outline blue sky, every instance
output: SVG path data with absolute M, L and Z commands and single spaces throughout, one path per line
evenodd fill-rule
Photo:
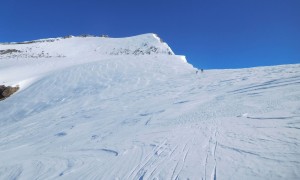
M 187 56 L 188 61 L 196 67 L 205 69 L 220 68 L 237 68 L 296 63 L 300 63 L 300 0 L 154 0 L 148 1 L 140 0 L 16 0 L 0 0 L 0 42 L 20 41 L 51 37 L 57 37 L 67 35 L 92 34 L 96 35 L 107 34 L 112 37 L 123 37 L 152 32 L 157 34 L 170 45 L 176 54 L 182 54 Z

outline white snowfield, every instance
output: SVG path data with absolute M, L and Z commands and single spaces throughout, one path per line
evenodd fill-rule
M 0 45 L 0 84 L 9 85 L 20 85 L 20 90 L 15 94 L 0 102 L 0 179 L 41 179 L 101 179 L 105 180 L 116 179 L 124 180 L 161 179 L 222 179 L 226 180 L 255 179 L 300 179 L 300 64 L 230 70 L 206 70 L 202 73 L 186 62 L 184 57 L 175 55 L 167 44 L 161 42 L 157 36 L 152 33 L 128 38 L 75 37 L 50 39 L 24 43 L 9 43 Z

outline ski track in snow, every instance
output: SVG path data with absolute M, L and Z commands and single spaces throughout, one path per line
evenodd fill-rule
M 0 179 L 170 179 L 174 180 L 181 179 L 300 179 L 300 64 L 232 70 L 207 70 L 202 73 L 196 73 L 196 69 L 175 55 L 115 56 L 98 56 L 103 46 L 95 47 L 97 55 L 90 54 L 86 56 L 43 59 L 0 59 L 0 77 L 0 81 L 13 85 L 31 78 L 30 84 L 9 98 L 0 102 Z M 15 74 L 16 70 L 20 70 L 23 74 Z M 32 70 L 40 67 L 36 72 Z

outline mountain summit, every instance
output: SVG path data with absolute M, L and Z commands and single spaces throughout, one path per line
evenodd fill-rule
M 110 38 L 104 37 L 86 36 L 68 36 L 61 38 L 54 38 L 30 41 L 21 42 L 15 43 L 2 43 L 0 52 L 0 58 L 22 58 L 61 57 L 77 57 L 81 55 L 96 54 L 104 56 L 113 55 L 150 55 L 154 54 L 169 55 L 174 55 L 174 54 L 170 47 L 165 43 L 155 34 L 152 34 L 147 34 L 141 35 L 125 38 Z

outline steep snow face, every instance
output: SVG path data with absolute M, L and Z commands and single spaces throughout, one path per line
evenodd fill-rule
M 39 58 L 46 57 L 44 58 L 59 57 L 76 57 L 89 54 L 96 54 L 100 56 L 115 55 L 147 55 L 156 54 L 175 55 L 171 49 L 166 43 L 162 42 L 158 36 L 154 34 L 145 34 L 143 35 L 136 36 L 125 38 L 116 38 L 94 37 L 75 37 L 71 36 L 70 38 L 56 38 L 41 40 L 18 43 L 9 43 L 0 45 L 0 59 L 17 58 Z
M 300 179 L 300 157 L 300 64 L 232 70 L 210 70 L 199 72 L 189 64 L 183 61 L 183 57 L 163 52 L 140 55 L 130 54 L 106 54 L 115 48 L 132 49 L 140 48 L 140 42 L 145 42 L 163 50 L 170 48 L 151 33 L 124 39 L 104 39 L 94 37 L 61 39 L 53 42 L 43 42 L 28 44 L 17 44 L 1 45 L 1 49 L 16 49 L 34 46 L 62 56 L 40 57 L 3 57 L 0 61 L 0 82 L 9 85 L 19 84 L 21 88 L 16 94 L 0 103 L 0 179 L 174 179 Z
M 132 56 L 129 58 L 123 56 L 119 57 L 113 57 L 105 59 L 94 57 L 98 61 L 84 62 L 80 62 L 80 60 L 64 58 L 64 61 L 58 60 L 45 61 L 36 65 L 34 61 L 28 65 L 20 67 L 10 68 L 2 71 L 4 76 L 1 76 L 1 81 L 10 82 L 9 85 L 19 85 L 21 89 L 23 96 L 15 95 L 16 104 L 19 101 L 25 101 L 30 96 L 34 96 L 29 102 L 22 105 L 22 109 L 20 106 L 11 106 L 11 108 L 3 108 L 3 114 L 0 118 L 0 124 L 13 122 L 12 120 L 17 121 L 21 120 L 33 113 L 37 113 L 43 104 L 47 106 L 51 104 L 55 106 L 58 101 L 63 101 L 75 99 L 84 96 L 85 93 L 94 94 L 105 99 L 136 91 L 143 88 L 149 88 L 154 85 L 164 83 L 171 79 L 175 79 L 185 74 L 192 74 L 196 72 L 191 65 L 183 62 L 180 57 L 172 56 L 146 56 L 140 57 Z M 71 64 L 74 60 L 80 65 Z M 56 71 L 48 68 L 57 68 Z M 47 73 L 40 72 L 45 70 Z M 33 89 L 35 89 L 33 94 Z M 48 102 L 43 102 L 45 100 Z

